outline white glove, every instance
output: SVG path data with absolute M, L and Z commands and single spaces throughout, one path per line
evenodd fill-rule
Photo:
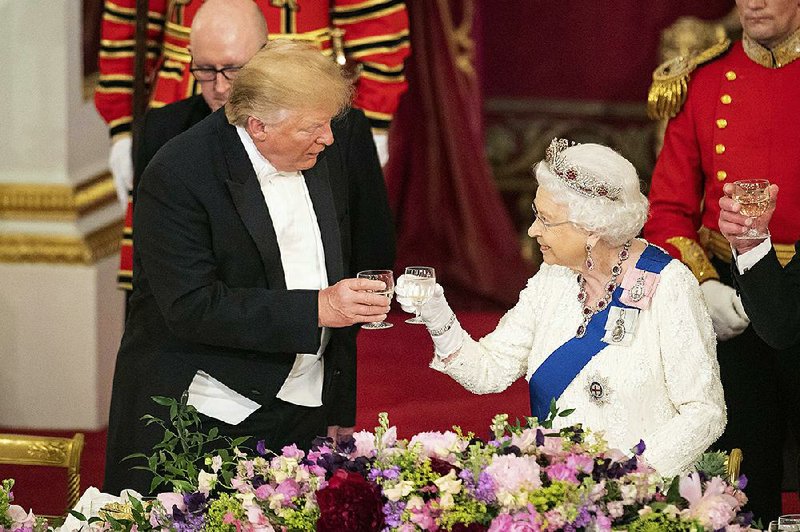
M 388 146 L 388 132 L 373 132 L 373 137 L 381 167 L 385 167 L 389 157 Z
M 444 296 L 442 287 L 437 282 L 432 296 L 420 308 L 420 316 L 428 329 L 434 343 L 436 356 L 443 359 L 461 349 L 464 332 Z M 395 286 L 396 299 L 404 311 L 415 314 L 415 307 L 411 299 L 413 289 L 413 285 L 407 282 L 407 275 L 401 275 L 397 280 Z
M 706 301 L 715 332 L 719 341 L 725 341 L 742 333 L 750 323 L 742 304 L 740 298 L 734 289 L 716 280 L 710 280 L 701 284 L 701 290 Z
M 125 136 L 113 141 L 110 150 L 108 164 L 113 177 L 114 183 L 123 212 L 127 211 L 128 195 L 133 187 L 132 139 L 130 136 Z

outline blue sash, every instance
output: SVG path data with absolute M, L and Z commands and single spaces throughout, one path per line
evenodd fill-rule
M 547 418 L 552 399 L 558 399 L 564 391 L 593 357 L 609 344 L 602 341 L 605 332 L 605 324 L 611 307 L 632 308 L 619 302 L 623 289 L 619 285 L 612 295 L 609 305 L 592 317 L 587 326 L 587 331 L 582 338 L 573 337 L 555 350 L 538 368 L 530 378 L 529 386 L 532 415 L 543 421 Z M 670 256 L 655 246 L 648 245 L 637 262 L 636 268 L 658 274 L 672 260 Z M 564 405 L 567 409 L 571 405 Z

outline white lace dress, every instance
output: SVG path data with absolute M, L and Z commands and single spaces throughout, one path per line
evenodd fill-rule
M 557 400 L 560 409 L 575 408 L 573 415 L 555 420 L 554 428 L 580 423 L 594 431 L 603 431 L 611 447 L 627 451 L 643 439 L 647 447 L 643 457 L 664 476 L 673 476 L 685 470 L 722 434 L 726 421 L 726 410 L 716 355 L 715 335 L 697 282 L 689 270 L 677 260 L 672 260 L 663 269 L 649 309 L 640 311 L 632 343 L 626 346 L 608 345 L 592 358 Z M 582 320 L 575 273 L 565 267 L 542 265 L 540 271 L 530 279 L 517 304 L 503 317 L 495 330 L 477 343 L 465 333 L 461 351 L 445 362 L 436 357 L 430 367 L 448 374 L 475 394 L 499 393 L 524 374 L 527 381 L 553 351 L 573 337 Z M 594 399 L 590 388 L 593 382 L 603 386 L 604 402 Z

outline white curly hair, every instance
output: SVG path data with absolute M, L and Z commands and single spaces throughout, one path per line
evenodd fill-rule
M 612 246 L 618 246 L 637 236 L 640 232 L 648 216 L 649 204 L 648 200 L 641 191 L 640 181 L 635 168 L 629 161 L 609 147 L 597 144 L 588 143 L 571 146 L 562 151 L 569 166 L 576 166 L 602 178 L 609 188 L 618 187 L 622 190 L 614 201 L 606 197 L 588 197 L 568 186 L 563 179 L 553 172 L 546 161 L 541 161 L 534 166 L 533 171 L 539 186 L 551 194 L 556 202 L 566 207 L 569 221 L 588 232 L 593 233 Z

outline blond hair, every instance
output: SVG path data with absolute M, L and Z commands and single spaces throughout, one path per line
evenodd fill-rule
M 353 92 L 352 84 L 338 65 L 328 57 L 324 56 L 319 49 L 309 44 L 285 40 L 277 40 L 268 43 L 242 68 L 232 85 L 230 96 L 225 108 L 226 117 L 231 124 L 244 127 L 250 115 L 267 122 L 278 122 L 286 111 L 300 111 L 310 109 L 323 109 L 330 112 L 332 116 L 340 113 L 350 104 Z

